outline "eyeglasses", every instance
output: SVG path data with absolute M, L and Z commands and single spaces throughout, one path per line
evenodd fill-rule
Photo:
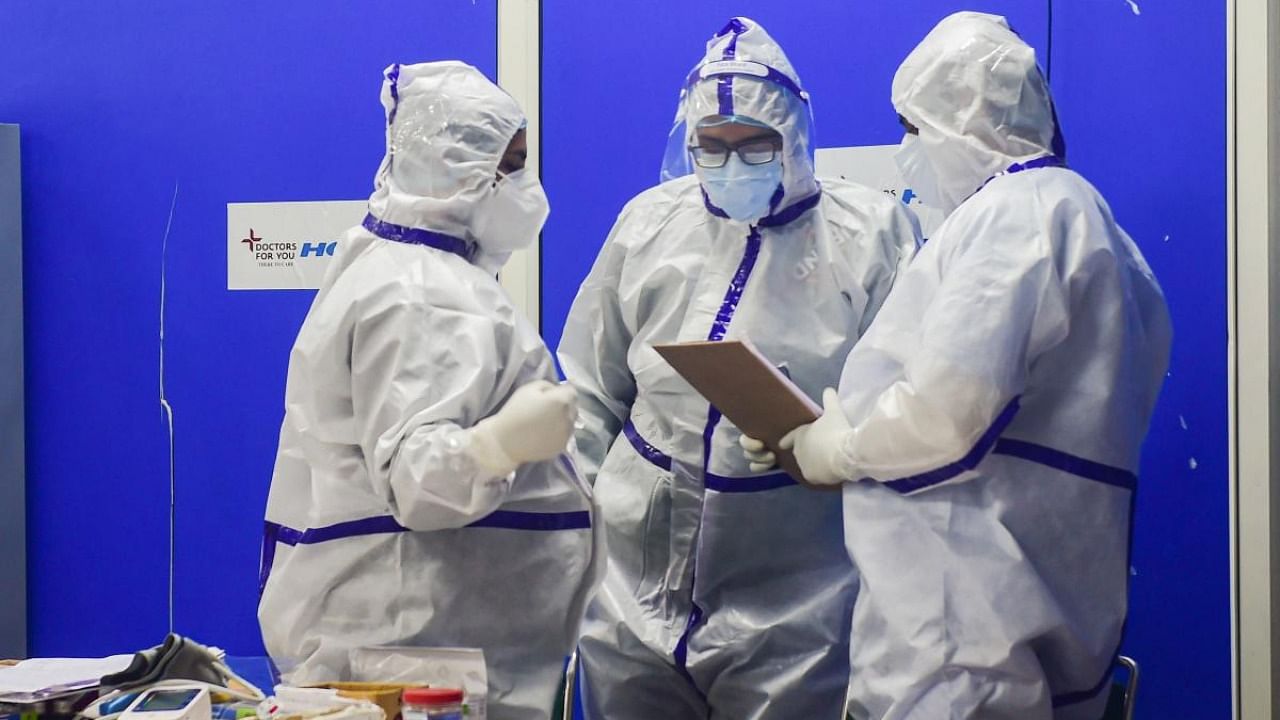
M 731 154 L 736 152 L 744 164 L 751 165 L 762 165 L 772 162 L 781 148 L 781 142 L 771 139 L 753 139 L 734 146 L 708 139 L 702 139 L 699 145 L 691 145 L 688 149 L 696 164 L 704 168 L 719 168 L 725 166 Z

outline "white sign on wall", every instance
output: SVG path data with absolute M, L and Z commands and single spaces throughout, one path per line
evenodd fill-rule
M 906 186 L 893 159 L 894 153 L 899 149 L 899 145 L 880 145 L 817 149 L 816 154 L 816 171 L 821 176 L 836 176 L 889 193 L 903 201 L 920 221 L 923 237 L 928 239 L 944 219 L 940 211 L 923 205 L 913 191 Z
M 336 241 L 344 232 L 362 221 L 367 211 L 367 201 L 341 201 L 262 203 L 228 203 L 227 208 L 227 286 L 229 290 L 254 289 L 318 289 L 336 247 Z

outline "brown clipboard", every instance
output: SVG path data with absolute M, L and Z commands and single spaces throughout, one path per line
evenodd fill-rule
M 828 490 L 832 487 L 812 485 L 806 482 L 792 453 L 780 450 L 778 443 L 791 430 L 819 419 L 822 410 L 749 342 L 734 340 L 652 345 L 653 349 L 662 357 L 707 400 L 746 435 L 764 441 L 777 457 L 779 466 L 799 482 L 811 488 Z

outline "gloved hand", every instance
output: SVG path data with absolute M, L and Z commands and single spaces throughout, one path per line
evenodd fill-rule
M 776 467 L 777 461 L 775 453 L 769 449 L 763 441 L 742 434 L 739 439 L 740 446 L 749 462 L 750 471 L 754 473 L 763 473 Z
M 781 449 L 792 451 L 807 482 L 817 485 L 832 485 L 855 480 L 855 469 L 844 448 L 853 432 L 853 428 L 844 414 L 836 390 L 827 387 L 823 395 L 824 412 L 816 422 L 796 428 L 783 437 L 779 444 Z
M 564 452 L 574 429 L 577 413 L 576 393 L 571 386 L 554 384 L 543 379 L 520 386 L 496 413 L 482 420 L 470 429 L 467 450 L 479 465 L 496 476 L 505 476 L 524 463 L 549 460 Z

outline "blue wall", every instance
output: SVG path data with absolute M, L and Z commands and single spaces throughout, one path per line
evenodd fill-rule
M 168 246 L 167 391 L 176 416 L 177 533 L 176 630 L 244 655 L 261 651 L 255 618 L 257 569 L 262 517 L 280 420 L 287 355 L 312 293 L 226 291 L 226 202 L 366 198 L 382 152 L 381 70 L 391 62 L 459 58 L 496 73 L 496 0 L 435 0 L 431 2 L 94 2 L 0 3 L 0 120 L 22 124 L 26 295 L 31 653 L 49 655 L 122 653 L 160 642 L 167 626 L 169 489 L 166 430 L 158 402 L 158 350 L 161 242 L 176 186 L 178 194 Z
M 1142 14 L 1135 15 L 1126 2 L 1058 2 L 1055 8 L 1052 80 L 1073 166 L 1100 188 L 1120 222 L 1139 244 L 1164 288 L 1172 315 L 1175 335 L 1171 366 L 1145 448 L 1135 534 L 1130 621 L 1126 649 L 1144 665 L 1139 717 L 1230 718 L 1230 579 L 1228 505 L 1225 136 L 1225 7 L 1219 2 L 1138 3 Z
M 1222 4 L 1138 2 L 1140 16 L 1126 0 L 1059 2 L 1033 2 L 962 2 L 930 0 L 908 4 L 800 1 L 547 3 L 544 10 L 543 178 L 554 209 L 543 239 L 543 333 L 554 343 L 576 290 L 624 202 L 654 182 L 681 80 L 700 55 L 705 40 L 735 13 L 760 20 L 786 49 L 813 98 L 819 147 L 895 143 L 902 137 L 887 96 L 897 64 L 937 20 L 956 9 L 976 9 L 1005 14 L 1046 63 L 1052 26 L 1052 81 L 1070 149 L 1071 163 L 1103 191 L 1119 219 L 1142 247 L 1168 294 L 1176 331 L 1172 365 L 1146 448 L 1136 525 L 1130 622 L 1125 650 L 1145 667 L 1138 717 L 1230 717 L 1229 539 L 1227 510 L 1225 216 L 1225 8 Z M 591 137 L 601 131 L 623 140 L 603 144 Z
M 0 27 L 11 30 L 0 45 L 0 121 L 23 124 L 23 155 L 27 360 L 31 652 L 40 655 L 116 653 L 156 643 L 167 628 L 168 472 L 165 426 L 157 401 L 160 247 L 175 187 L 179 188 L 168 253 L 167 390 L 177 416 L 177 630 L 244 654 L 260 651 L 254 614 L 261 515 L 274 452 L 288 349 L 311 297 L 309 293 L 225 291 L 225 203 L 240 201 L 364 198 L 382 151 L 379 71 L 390 62 L 459 57 L 495 73 L 495 0 L 436 0 L 430 3 L 180 2 L 164 4 L 109 2 L 0 4 Z M 1188 0 L 1142 6 L 1137 16 L 1125 0 L 1082 0 L 1053 8 L 1052 79 L 1074 166 L 1100 187 L 1159 275 L 1169 296 L 1177 334 L 1172 367 L 1147 446 L 1138 514 L 1128 652 L 1145 668 L 1140 717 L 1226 718 L 1230 707 L 1225 327 L 1225 9 Z M 654 182 L 681 78 L 700 56 L 704 40 L 733 13 L 755 16 L 784 44 L 813 96 L 820 146 L 892 143 L 901 136 L 887 97 L 893 69 L 936 20 L 963 4 L 938 0 L 910 4 L 755 0 L 544 3 L 543 176 L 553 207 L 543 245 L 544 331 L 554 344 L 574 293 L 623 202 Z M 1003 13 L 1044 56 L 1049 44 L 1049 3 L 1008 0 L 972 6 Z

